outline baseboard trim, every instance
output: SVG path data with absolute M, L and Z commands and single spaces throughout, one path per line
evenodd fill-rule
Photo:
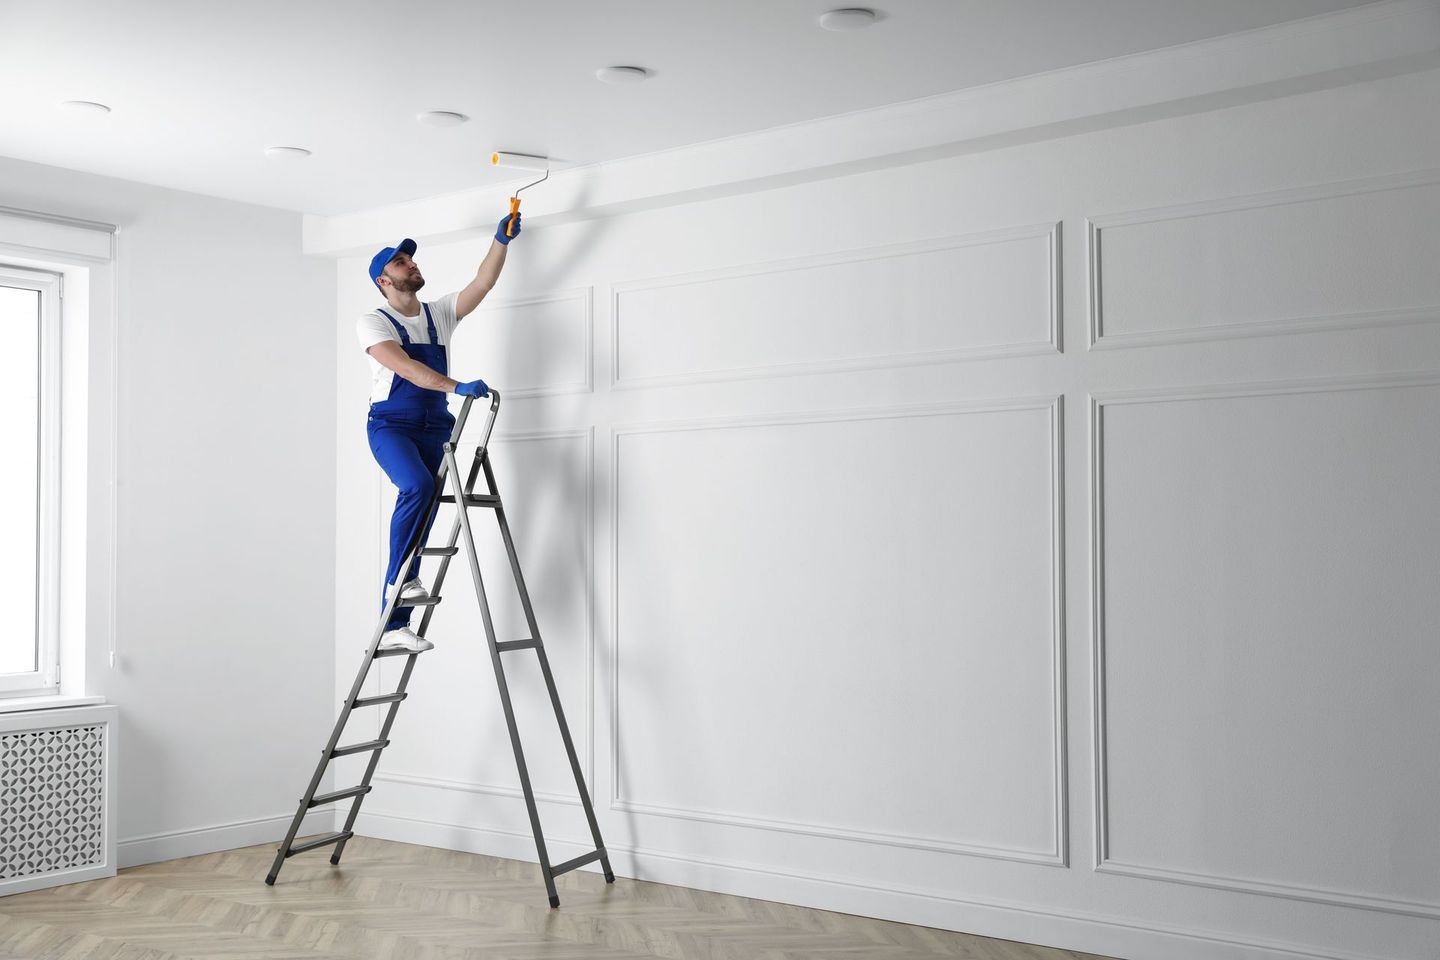
M 881 887 L 819 876 L 782 872 L 754 865 L 711 862 L 678 855 L 607 845 L 613 870 L 619 876 L 949 930 L 1131 960 L 1302 960 L 1384 960 L 1377 956 L 1340 952 L 1319 952 L 1304 945 L 1274 941 L 1239 941 L 1216 932 L 1143 924 L 1125 918 L 1048 911 L 1026 904 L 987 899 L 950 897 L 922 890 Z M 385 814 L 362 812 L 355 827 L 357 835 L 535 862 L 534 839 L 527 833 L 421 820 Z M 589 842 L 547 837 L 547 848 L 554 861 L 588 852 Z M 598 873 L 598 866 L 588 865 L 580 869 Z
M 282 840 L 294 814 L 280 815 L 123 839 L 118 842 L 118 861 L 121 868 L 222 851 L 269 842 Z M 300 835 L 334 830 L 334 811 L 321 811 L 306 815 Z

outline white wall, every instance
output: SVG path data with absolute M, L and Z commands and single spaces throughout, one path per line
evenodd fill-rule
M 507 396 L 493 454 L 539 617 L 617 871 L 628 875 L 1127 957 L 1431 957 L 1440 933 L 1437 724 L 1440 720 L 1435 587 L 1440 551 L 1433 492 L 1440 477 L 1440 231 L 1440 72 L 1434 69 L 1217 110 L 694 202 L 632 206 L 527 228 L 491 301 L 459 330 L 451 369 L 495 383 Z M 359 827 L 369 835 L 534 858 L 475 605 L 465 579 L 452 580 Z M 366 365 L 345 351 L 356 314 L 372 305 L 362 256 L 339 261 L 337 681 L 352 675 L 372 623 L 388 489 L 363 442 Z M 506 654 L 553 859 L 589 849 L 531 661 Z M 482 236 L 418 249 L 435 296 L 464 284 L 489 241 Z M 403 210 L 373 213 L 347 246 L 409 234 Z M 505 594 L 496 611 L 503 640 L 520 637 L 517 604 Z M 506 582 L 495 542 L 485 541 L 494 596 Z
M 330 478 L 333 468 L 333 263 L 301 256 L 299 215 L 0 158 L 0 205 L 119 225 L 117 363 L 118 474 L 115 624 L 119 661 L 110 669 L 104 643 L 93 643 L 86 659 L 87 693 L 102 695 L 120 707 L 119 820 L 122 865 L 261 841 L 284 830 L 332 717 L 324 695 L 332 681 L 332 658 L 320 638 L 332 635 L 333 537 Z M 103 485 L 103 458 L 92 463 L 91 484 Z

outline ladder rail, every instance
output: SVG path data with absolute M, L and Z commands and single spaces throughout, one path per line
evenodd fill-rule
M 445 459 L 438 470 L 436 487 L 425 524 L 417 529 L 417 537 L 430 525 L 432 515 L 438 511 L 447 477 L 453 487 L 467 491 L 472 488 L 479 471 L 479 463 L 484 447 L 477 447 L 476 457 L 462 489 L 458 484 L 459 472 L 452 459 Z M 355 797 L 349 809 L 342 837 L 331 856 L 331 865 L 338 865 L 352 833 L 367 791 Z M 432 596 L 439 597 L 453 554 L 442 557 L 432 584 Z M 466 424 L 473 398 L 467 398 L 452 432 L 449 447 L 457 444 Z M 398 695 L 406 693 L 416 659 L 412 654 L 407 659 L 395 691 Z M 398 714 L 399 700 L 389 705 L 378 738 L 385 741 Z M 374 751 L 367 764 L 359 787 L 369 787 L 379 764 L 380 751 Z M 500 400 L 498 391 L 492 391 L 492 399 L 484 437 L 487 442 L 497 416 Z M 425 636 L 437 606 L 433 604 L 425 608 L 416 635 Z M 445 544 L 447 550 L 457 545 L 461 524 L 457 515 Z M 412 546 L 417 551 L 425 547 L 422 542 Z
M 479 472 L 479 465 L 486 449 L 482 446 L 477 448 L 471 467 L 463 488 L 457 486 L 457 490 L 462 494 L 469 492 L 472 488 Z M 435 595 L 440 595 L 440 589 L 448 573 L 450 563 L 454 555 L 443 556 L 437 569 L 431 592 Z M 458 514 L 452 522 L 451 529 L 446 544 L 446 550 L 457 546 L 461 528 L 460 518 Z M 432 606 L 424 610 L 418 632 L 420 636 L 424 636 L 436 608 Z M 438 500 L 443 494 L 443 490 L 437 487 L 436 495 Z M 449 466 L 448 462 L 442 465 L 442 469 L 448 470 Z
M 340 840 L 331 856 L 331 865 L 338 865 L 347 842 L 353 834 L 353 829 L 363 802 L 369 791 L 372 779 L 377 768 L 382 751 L 376 750 L 371 753 L 362 778 L 358 785 L 363 792 L 355 796 L 348 812 L 345 824 L 341 831 L 345 836 Z M 377 739 L 387 741 L 401 701 L 397 700 L 389 705 Z M 396 693 L 405 693 L 417 658 L 413 655 L 407 658 L 396 689 Z
M 521 569 L 517 552 L 502 503 L 496 509 L 495 513 L 519 596 L 542 673 L 588 824 L 608 882 L 613 881 L 613 876 L 585 779 L 562 706 L 541 636 L 529 593 Z M 487 485 L 499 497 L 498 486 L 488 459 L 483 463 Z
M 480 568 L 472 529 L 469 522 L 468 510 L 462 501 L 457 506 L 457 515 L 464 529 L 473 581 L 494 669 L 501 702 L 534 837 L 548 895 L 552 906 L 558 905 L 558 897 L 551 872 L 549 859 L 520 738 L 509 693 L 494 626 Z M 454 453 L 453 445 L 447 445 L 445 456 L 453 461 Z M 490 470 L 486 462 L 487 484 L 490 479 Z
M 360 696 L 389 618 L 400 601 L 398 588 L 385 604 L 362 663 L 328 741 L 279 849 L 265 882 L 272 886 L 290 852 L 307 813 L 353 712 L 355 702 Z M 408 547 L 400 570 L 407 570 L 423 546 L 423 533 L 438 505 L 438 497 L 444 485 L 446 472 L 450 465 L 447 461 L 438 470 L 435 490 L 425 523 L 420 526 Z M 474 398 L 467 397 L 456 420 L 452 435 L 452 442 L 460 436 L 468 419 Z M 499 391 L 492 391 L 485 434 L 487 441 L 496 419 L 500 403 Z M 428 621 L 432 608 L 427 608 L 424 619 Z M 390 704 L 391 715 L 398 704 Z M 407 664 L 414 662 L 412 656 L 407 658 Z M 372 766 L 378 755 L 378 750 L 372 759 Z
M 266 884 L 273 885 L 280 869 L 291 852 L 305 816 L 311 808 L 311 802 L 328 768 L 362 691 L 386 624 L 398 601 L 400 591 L 396 590 L 383 609 L 380 619 L 358 673 L 313 774 L 276 856 L 266 880 Z M 398 704 L 390 704 L 392 712 Z M 413 663 L 413 655 L 407 659 Z M 379 750 L 373 755 L 378 757 Z

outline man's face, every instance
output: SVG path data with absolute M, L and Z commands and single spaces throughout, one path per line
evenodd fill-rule
M 424 286 L 425 281 L 416 263 L 406 253 L 398 253 L 384 268 L 382 275 L 398 293 L 414 293 Z

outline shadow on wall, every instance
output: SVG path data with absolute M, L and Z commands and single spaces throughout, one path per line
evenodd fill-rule
M 524 478 L 521 489 L 502 491 L 515 518 L 512 531 L 521 568 L 533 598 L 544 590 L 542 585 L 566 581 L 576 560 L 593 580 L 594 570 L 589 553 L 590 532 L 566 529 L 567 505 L 581 505 L 580 516 L 589 517 L 591 505 L 584 502 L 592 495 L 584 477 L 564 470 L 534 473 Z M 553 234 L 566 237 L 562 248 L 547 250 L 541 267 L 534 258 L 521 257 L 506 263 L 506 279 L 511 289 L 522 291 L 522 296 L 543 295 L 565 281 L 568 268 L 603 240 L 610 229 L 609 217 L 588 217 L 574 224 L 576 228 Z M 518 386 L 496 385 L 513 405 L 515 390 L 561 381 L 566 374 L 548 363 L 555 354 L 545 350 L 545 344 L 511 330 L 499 339 L 494 356 L 486 360 L 490 369 L 503 371 L 521 369 L 533 370 L 534 383 Z M 585 211 L 594 191 L 594 175 L 585 175 L 572 208 Z M 579 556 L 567 550 L 535 550 L 521 553 L 521 543 L 545 544 L 557 541 L 572 544 Z M 562 703 L 572 736 L 584 725 L 575 723 L 584 704 Z M 563 688 L 562 676 L 583 668 L 583 664 L 551 663 L 558 687 Z M 593 780 L 586 785 L 595 801 L 597 818 L 602 818 L 609 801 L 597 795 L 597 784 Z M 609 677 L 608 665 L 595 650 L 597 674 Z M 595 583 L 586 584 L 591 594 L 585 614 L 593 619 Z M 635 836 L 634 813 L 626 813 L 628 837 Z M 549 232 L 541 228 L 539 237 L 530 237 L 531 242 L 549 242 Z M 563 750 L 557 731 L 552 729 L 553 749 Z M 550 638 L 544 622 L 538 623 L 541 636 Z M 577 750 L 583 757 L 584 744 L 576 743 Z M 537 608 L 537 621 L 544 614 Z M 608 495 L 597 488 L 596 495 Z
M 523 256 L 507 263 L 504 275 L 510 288 L 532 295 L 547 293 L 564 280 L 563 275 L 576 260 L 600 243 L 609 228 L 609 218 L 592 217 L 564 223 L 575 223 L 575 229 L 564 232 L 570 235 L 561 249 L 548 250 L 544 262 L 550 266 L 537 266 L 536 258 Z M 501 337 L 495 364 L 491 369 L 505 370 L 518 369 L 517 363 L 525 352 L 534 349 L 534 341 L 513 336 Z M 571 209 L 578 211 L 586 210 L 595 188 L 595 173 L 585 170 Z M 541 346 L 542 354 L 537 364 L 534 357 L 527 357 L 536 373 L 536 386 L 554 381 L 551 370 L 545 365 L 550 356 Z M 531 237 L 531 243 L 550 242 L 542 226 L 541 239 Z M 498 384 L 503 393 L 507 385 Z
M 570 235 L 562 249 L 547 252 L 548 267 L 536 267 L 534 258 L 522 257 L 506 268 L 511 287 L 529 295 L 545 293 L 562 281 L 564 271 L 587 250 L 602 242 L 609 225 L 605 217 L 582 220 L 577 229 L 564 232 Z M 522 496 L 533 505 L 580 502 L 589 493 L 562 474 L 527 476 Z M 500 338 L 493 370 L 521 369 L 522 354 L 535 349 L 536 341 L 512 334 Z M 566 573 L 561 564 L 569 560 L 549 552 L 540 552 L 534 560 L 535 568 L 522 566 L 528 583 L 552 582 Z M 553 382 L 564 374 L 547 366 L 549 355 L 540 344 L 542 354 L 537 364 L 534 357 L 524 357 L 536 374 L 536 385 Z M 594 190 L 594 173 L 586 171 L 576 196 L 573 208 L 584 211 Z M 564 530 L 527 531 L 527 538 L 539 543 L 551 535 L 563 536 Z M 544 514 L 537 510 L 526 510 L 527 520 L 540 520 Z M 505 385 L 498 385 L 505 394 Z

